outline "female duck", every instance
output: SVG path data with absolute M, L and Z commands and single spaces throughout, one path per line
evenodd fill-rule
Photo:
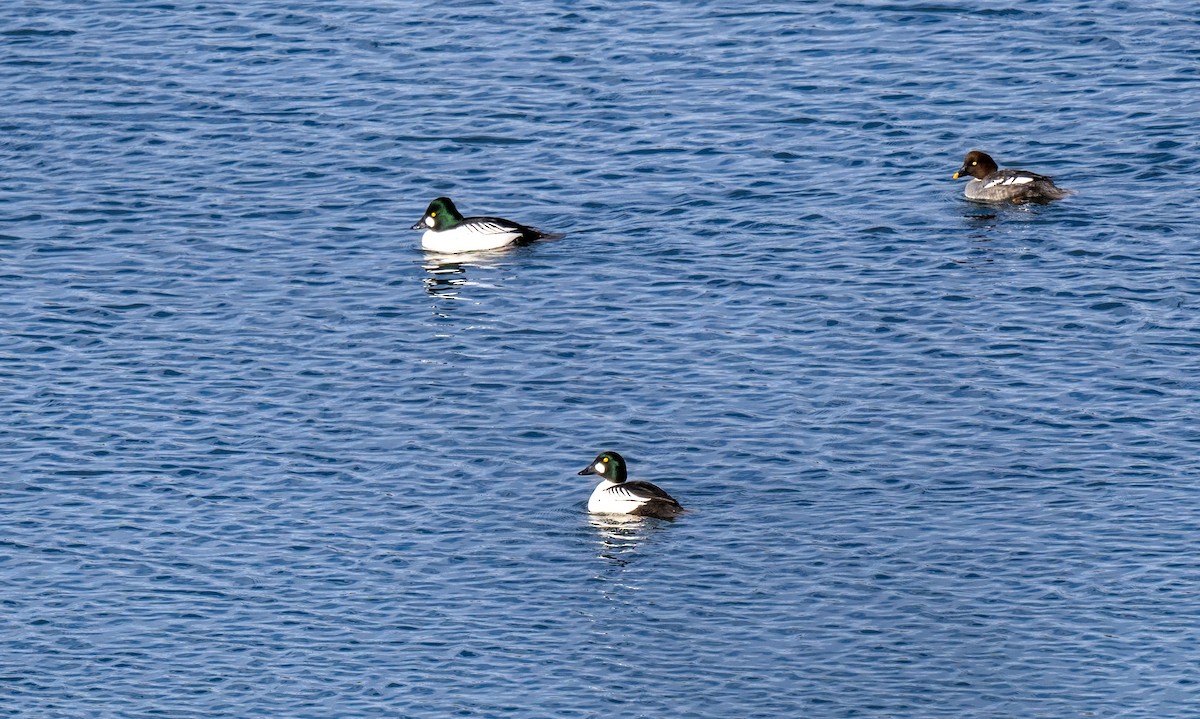
M 603 479 L 592 493 L 588 503 L 588 512 L 622 514 L 671 519 L 684 511 L 680 504 L 666 492 L 654 484 L 643 481 L 627 481 L 627 472 L 624 458 L 616 452 L 606 451 L 598 455 L 594 461 L 577 474 L 582 475 L 598 475 Z
M 413 230 L 424 229 L 422 244 L 423 249 L 443 253 L 457 253 L 490 250 L 541 239 L 558 239 L 561 235 L 555 235 L 505 219 L 490 217 L 474 217 L 464 218 L 448 197 L 438 197 L 431 202 L 422 218 L 412 226 Z
M 964 194 L 970 200 L 988 202 L 1010 202 L 1019 204 L 1029 202 L 1043 203 L 1064 198 L 1073 192 L 1056 186 L 1049 177 L 1022 170 L 1011 169 L 999 170 L 995 161 L 987 154 L 979 150 L 972 150 L 965 157 L 962 167 L 954 174 L 952 180 L 969 175 L 972 179 L 967 183 Z

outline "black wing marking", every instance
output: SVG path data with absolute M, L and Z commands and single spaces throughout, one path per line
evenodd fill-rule
M 652 483 L 641 481 L 629 481 L 610 487 L 604 492 L 633 500 L 640 500 L 641 503 L 629 511 L 631 515 L 670 519 L 684 512 L 682 506 L 666 492 Z
M 984 188 L 1000 186 L 1011 186 L 1020 187 L 1042 182 L 1052 183 L 1052 178 L 1027 171 L 1006 169 L 995 172 L 988 176 Z
M 520 235 L 519 240 L 527 242 L 542 239 L 560 239 L 562 235 L 553 233 L 549 233 L 502 218 L 488 217 L 472 217 L 464 219 L 463 224 L 474 231 L 487 234 L 515 233 Z
M 609 492 L 624 490 L 621 493 L 627 494 L 634 498 L 652 500 L 664 500 L 677 505 L 679 503 L 665 491 L 652 483 L 643 481 L 627 481 L 609 488 Z
M 519 224 L 498 218 L 480 217 L 475 217 L 464 219 L 462 226 L 475 233 L 488 235 L 496 234 L 521 233 L 523 228 Z

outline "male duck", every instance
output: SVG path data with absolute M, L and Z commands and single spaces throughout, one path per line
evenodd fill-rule
M 556 239 L 562 236 L 548 233 L 505 219 L 490 217 L 474 217 L 464 218 L 448 197 L 438 197 L 431 202 L 421 220 L 413 225 L 413 230 L 424 229 L 422 244 L 423 249 L 443 253 L 461 253 L 496 249 L 519 243 L 531 242 L 540 239 Z
M 670 519 L 684 512 L 680 504 L 666 492 L 654 484 L 643 481 L 628 481 L 625 460 L 618 452 L 606 451 L 598 455 L 594 461 L 577 474 L 582 475 L 598 475 L 603 479 L 591 494 L 588 504 L 589 513 L 625 514 Z
M 1022 170 L 1009 169 L 999 170 L 996 162 L 987 154 L 979 150 L 972 150 L 965 157 L 962 167 L 954 174 L 952 180 L 969 175 L 972 179 L 967 183 L 964 194 L 970 200 L 988 202 L 1010 202 L 1019 204 L 1029 202 L 1043 203 L 1060 199 L 1072 194 L 1071 190 L 1055 186 L 1051 178 Z

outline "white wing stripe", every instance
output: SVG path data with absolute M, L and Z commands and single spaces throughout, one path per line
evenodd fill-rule
M 516 228 L 508 227 L 491 222 L 474 222 L 463 225 L 468 230 L 477 234 L 517 234 Z
M 999 185 L 1018 185 L 1027 184 L 1033 182 L 1035 178 L 1028 176 L 1010 176 L 1012 177 L 998 178 L 987 183 L 984 187 L 984 189 L 990 188 Z

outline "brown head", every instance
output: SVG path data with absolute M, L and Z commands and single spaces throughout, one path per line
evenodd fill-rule
M 953 175 L 952 179 L 958 179 L 965 176 L 970 176 L 979 179 L 983 179 L 999 169 L 996 162 L 987 154 L 979 150 L 971 150 L 965 157 L 961 168 Z

